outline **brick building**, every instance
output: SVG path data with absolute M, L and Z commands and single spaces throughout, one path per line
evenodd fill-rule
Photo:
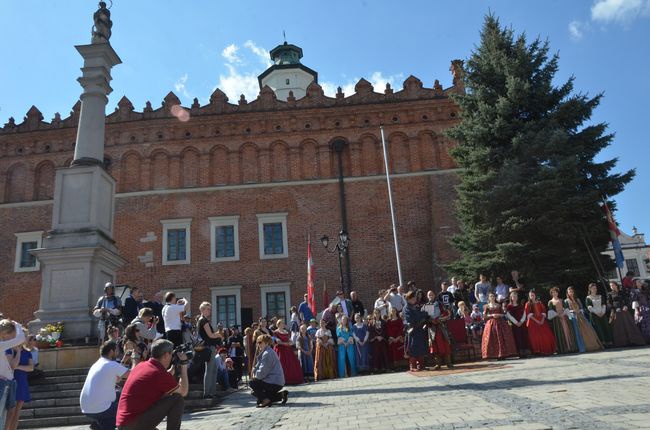
M 197 100 L 187 109 L 171 91 L 156 110 L 148 103 L 140 113 L 125 96 L 107 118 L 105 162 L 107 171 L 117 180 L 115 239 L 121 255 L 129 262 L 118 274 L 118 282 L 141 286 L 149 298 L 156 289 L 173 290 L 190 299 L 195 314 L 201 301 L 212 301 L 216 321 L 246 323 L 262 314 L 282 314 L 302 299 L 306 281 L 306 244 L 310 233 L 316 272 L 316 294 L 319 310 L 324 283 L 330 298 L 339 287 L 338 257 L 327 253 L 317 239 L 323 235 L 336 236 L 341 227 L 338 153 L 332 143 L 340 140 L 350 243 L 351 286 L 368 306 L 374 301 L 377 290 L 397 280 L 379 127 L 383 123 L 387 137 L 404 277 L 427 289 L 441 274 L 440 266 L 454 256 L 446 240 L 455 225 L 452 212 L 456 174 L 448 151 L 451 143 L 442 132 L 457 122 L 458 109 L 448 94 L 463 91 L 460 62 L 452 62 L 453 86 L 444 90 L 437 80 L 431 89 L 413 75 L 404 81 L 403 89 L 395 92 L 388 85 L 378 93 L 366 79 L 359 80 L 352 95 L 325 96 L 314 71 L 300 64 L 301 48 L 284 44 L 271 51 L 275 64 L 260 76 L 260 94 L 251 102 L 242 97 L 235 105 L 217 88 L 206 105 L 200 106 Z M 26 322 L 39 307 L 41 275 L 37 261 L 29 254 L 51 226 L 55 169 L 67 167 L 72 159 L 80 104 L 76 103 L 67 119 L 58 114 L 48 123 L 34 106 L 19 124 L 11 118 L 0 130 L 0 311 Z M 102 293 L 99 285 L 93 287 L 98 297 Z

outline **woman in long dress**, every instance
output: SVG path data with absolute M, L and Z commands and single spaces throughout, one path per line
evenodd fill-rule
M 510 291 L 510 301 L 506 309 L 506 317 L 510 322 L 512 331 L 519 357 L 524 359 L 528 354 L 529 346 L 527 329 L 526 324 L 526 317 L 525 306 L 519 302 L 519 295 L 517 290 Z
M 611 328 L 608 322 L 606 305 L 598 291 L 597 283 L 590 283 L 588 287 L 589 294 L 586 298 L 585 302 L 588 312 L 589 320 L 603 346 L 612 346 L 612 337 Z
M 336 364 L 334 347 L 334 343 L 331 332 L 327 327 L 327 322 L 323 319 L 320 320 L 320 328 L 316 332 L 316 350 L 314 371 L 315 377 L 315 381 L 336 378 Z
M 525 306 L 525 311 L 527 319 L 526 325 L 528 332 L 528 336 L 531 352 L 535 355 L 553 355 L 556 351 L 556 343 L 555 338 L 546 320 L 547 312 L 545 307 L 542 303 L 538 301 L 535 291 L 531 290 L 528 295 L 529 299 Z
M 368 326 L 370 350 L 372 369 L 375 372 L 388 370 L 388 348 L 385 331 L 385 322 L 382 317 L 381 310 L 375 309 L 369 320 Z
M 397 367 L 404 358 L 404 325 L 402 320 L 398 315 L 396 308 L 391 308 L 390 313 L 390 317 L 386 324 L 386 334 L 388 338 L 388 348 L 389 362 L 392 368 Z
M 553 317 L 549 316 L 549 320 L 556 339 L 558 353 L 562 354 L 578 352 L 579 347 L 576 341 L 575 332 L 566 312 L 565 311 L 564 302 L 559 297 L 559 287 L 554 287 L 550 289 L 551 299 L 548 303 L 549 314 L 552 309 L 555 314 Z M 581 349 L 584 353 L 584 344 Z
M 356 356 L 357 370 L 360 372 L 365 372 L 370 369 L 369 360 L 369 333 L 367 324 L 363 320 L 361 314 L 357 313 L 355 316 L 355 323 L 352 327 L 352 330 L 356 345 Z
M 450 335 L 447 330 L 446 323 L 452 316 L 451 311 L 442 307 L 439 302 L 435 299 L 435 295 L 432 291 L 427 292 L 428 302 L 422 306 L 422 310 L 428 313 L 430 317 L 430 323 L 428 333 L 430 353 L 433 354 L 436 364 L 433 370 L 440 370 L 443 360 L 449 369 L 453 368 L 451 357 L 452 352 Z
M 570 317 L 574 324 L 574 328 L 583 340 L 586 352 L 590 352 L 603 350 L 604 348 L 591 324 L 587 320 L 584 314 L 584 309 L 582 303 L 579 298 L 576 297 L 574 288 L 570 286 L 567 290 L 567 297 L 565 300 L 565 305 L 569 310 L 571 314 Z
M 296 338 L 296 347 L 298 351 L 298 355 L 305 380 L 308 381 L 314 377 L 314 353 L 311 338 L 307 332 L 307 325 L 303 323 L 299 327 L 299 332 Z
M 635 320 L 646 342 L 650 343 L 650 292 L 647 285 L 641 280 L 637 278 L 636 284 Z
M 427 312 L 419 309 L 417 303 L 418 300 L 415 292 L 411 291 L 406 294 L 407 306 L 405 306 L 403 311 L 407 326 L 407 335 L 406 350 L 409 360 L 409 368 L 411 372 L 417 372 L 425 369 L 424 357 L 427 349 L 427 336 L 428 332 L 427 328 L 430 317 Z
M 511 328 L 506 321 L 502 305 L 497 303 L 495 293 L 489 293 L 488 298 L 488 302 L 484 307 L 484 318 L 487 322 L 482 337 L 482 343 L 481 350 L 483 359 L 503 359 L 517 355 L 517 350 Z
M 293 344 L 291 341 L 291 334 L 286 328 L 285 320 L 279 319 L 276 323 L 277 329 L 274 333 L 276 341 L 274 349 L 277 354 L 283 369 L 285 378 L 285 385 L 291 385 L 300 384 L 304 382 L 302 370 L 297 357 L 293 349 Z
M 343 315 L 337 328 L 338 346 L 338 375 L 341 379 L 347 376 L 356 376 L 357 373 L 356 362 L 355 346 L 353 334 L 350 326 L 348 317 Z
M 610 325 L 612 330 L 614 346 L 619 347 L 631 345 L 645 345 L 645 339 L 636 325 L 632 316 L 629 312 L 631 305 L 628 295 L 626 291 L 620 291 L 619 285 L 615 282 L 610 282 L 610 291 L 607 296 L 608 304 L 610 308 Z

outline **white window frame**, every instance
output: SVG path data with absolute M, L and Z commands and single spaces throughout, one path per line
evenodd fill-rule
M 175 289 L 163 289 L 165 295 L 168 292 L 173 292 L 176 296 L 177 299 L 183 298 L 187 299 L 188 305 L 186 309 L 186 315 L 192 315 L 192 288 L 181 288 Z
M 22 244 L 26 242 L 37 242 L 37 248 L 42 248 L 42 243 L 43 231 L 33 231 L 35 232 L 30 232 L 14 233 L 17 239 L 16 244 L 16 251 L 14 268 L 14 272 L 32 272 L 40 270 L 40 262 L 36 258 L 36 263 L 34 267 L 20 267 L 21 260 L 22 248 Z
M 266 293 L 285 292 L 285 302 L 286 310 L 285 308 L 286 317 L 285 323 L 289 326 L 289 321 L 286 321 L 290 318 L 291 296 L 291 282 L 283 282 L 279 283 L 260 284 L 260 287 L 262 316 L 266 318 L 267 316 L 267 310 Z M 273 315 L 268 315 L 268 317 L 273 317 Z
M 210 223 L 211 245 L 211 249 L 210 262 L 218 262 L 239 261 L 239 236 L 238 231 L 239 215 L 227 216 L 209 217 L 208 219 Z M 234 257 L 216 257 L 216 233 L 215 235 L 216 228 L 223 226 L 233 226 L 234 252 Z
M 273 259 L 288 258 L 288 245 L 287 222 L 287 212 L 282 213 L 277 213 L 257 214 L 258 224 L 258 231 L 259 249 L 260 259 Z M 283 254 L 276 254 L 266 255 L 264 252 L 264 225 L 270 223 L 282 223 L 283 245 Z
M 186 218 L 182 219 L 173 219 L 161 220 L 162 228 L 162 265 L 173 265 L 190 264 L 191 260 L 191 228 L 192 218 Z M 175 229 L 186 229 L 186 258 L 183 260 L 173 260 L 169 261 L 167 260 L 168 230 L 172 230 Z
M 211 319 L 215 327 L 219 322 L 217 319 L 217 296 L 235 296 L 236 324 L 241 326 L 241 285 L 234 285 L 232 286 L 220 286 L 210 287 L 211 304 L 212 308 Z

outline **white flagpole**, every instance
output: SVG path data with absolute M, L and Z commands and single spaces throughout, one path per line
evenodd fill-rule
M 384 135 L 384 131 L 383 126 L 380 126 L 380 131 L 382 143 L 385 166 L 386 175 L 391 216 L 393 231 L 394 243 L 398 273 L 399 285 L 404 285 L 402 276 L 400 258 L 395 215 L 389 170 L 389 165 L 388 161 L 387 148 Z

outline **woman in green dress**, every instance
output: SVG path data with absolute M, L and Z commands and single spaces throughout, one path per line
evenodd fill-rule
M 574 328 L 580 333 L 586 352 L 600 351 L 604 348 L 594 329 L 586 318 L 583 312 L 584 309 L 581 300 L 576 296 L 574 287 L 568 287 L 565 302 L 565 307 L 569 309 L 572 321 L 574 321 Z
M 568 312 L 565 312 L 564 301 L 559 296 L 559 287 L 552 287 L 550 293 L 552 298 L 548 301 L 549 315 L 551 310 L 555 313 L 554 317 L 549 319 L 552 329 L 556 339 L 557 347 L 558 354 L 579 352 L 574 331 L 573 326 L 567 315 Z
M 612 335 L 611 330 L 607 316 L 606 306 L 603 302 L 602 296 L 598 293 L 598 288 L 596 283 L 591 283 L 588 287 L 589 295 L 587 296 L 585 301 L 588 312 L 589 319 L 596 332 L 598 337 L 604 346 L 612 346 Z

